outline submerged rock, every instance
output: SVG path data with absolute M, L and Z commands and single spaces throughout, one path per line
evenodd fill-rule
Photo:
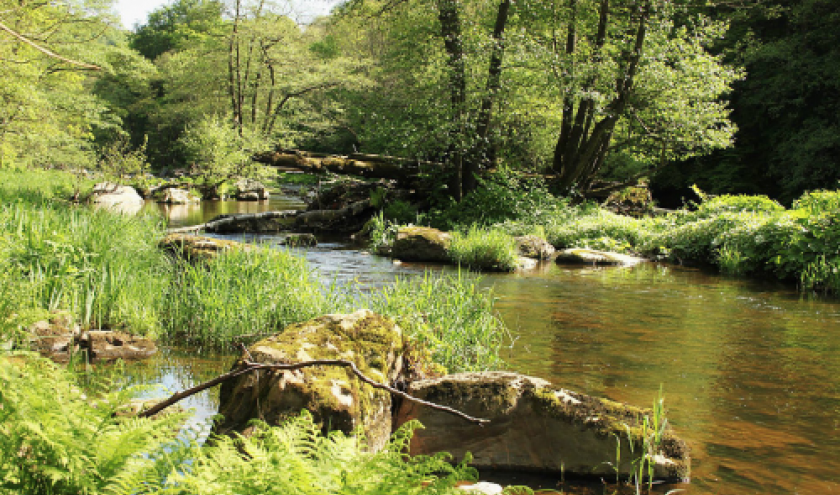
M 410 384 L 408 393 L 418 398 L 451 407 L 470 415 L 491 420 L 486 426 L 478 426 L 451 415 L 404 400 L 398 410 L 396 424 L 400 425 L 412 419 L 418 419 L 425 427 L 416 431 L 410 446 L 410 454 L 416 455 L 447 451 L 459 462 L 468 451 L 474 455 L 472 465 L 478 468 L 596 476 L 615 476 L 615 465 L 624 476 L 633 470 L 633 460 L 639 456 L 644 416 L 651 417 L 651 411 L 554 387 L 545 380 L 508 372 L 486 372 L 450 375 L 439 379 L 418 381 Z M 666 427 L 658 452 L 652 453 L 656 478 L 683 479 L 689 476 L 690 463 L 687 446 Z M 617 441 L 621 438 L 620 462 L 616 459 Z M 628 435 L 635 444 L 635 454 L 631 452 Z
M 252 249 L 251 246 L 237 242 L 209 237 L 177 233 L 168 235 L 159 242 L 159 247 L 176 255 L 181 256 L 189 260 L 203 260 L 212 259 L 222 252 L 233 249 Z
M 584 248 L 569 248 L 558 253 L 555 261 L 559 264 L 582 264 L 616 266 L 630 266 L 646 261 L 642 258 L 611 252 L 598 251 Z
M 555 248 L 543 238 L 534 235 L 518 236 L 514 238 L 521 256 L 538 260 L 547 260 L 551 258 L 555 252 Z
M 87 350 L 90 361 L 138 360 L 150 357 L 157 352 L 157 347 L 153 341 L 121 332 L 104 330 L 92 330 L 82 334 L 80 341 L 82 348 Z
M 392 431 L 391 394 L 362 383 L 349 369 L 333 366 L 315 366 L 293 371 L 262 371 L 252 372 L 224 383 L 221 388 L 219 413 L 225 418 L 213 428 L 216 433 L 225 434 L 236 432 L 247 434 L 252 430 L 248 423 L 253 419 L 261 419 L 275 426 L 290 417 L 297 417 L 302 409 L 308 409 L 325 431 L 338 430 L 349 434 L 361 426 L 370 448 L 376 450 L 385 445 Z M 351 361 L 369 378 L 380 383 L 392 383 L 402 370 L 402 332 L 395 323 L 368 310 L 361 310 L 354 313 L 329 315 L 288 327 L 281 333 L 258 342 L 234 365 L 234 369 L 241 367 L 246 356 L 258 363 L 293 363 L 322 359 Z
M 317 246 L 318 242 L 316 237 L 313 234 L 305 233 L 303 234 L 290 234 L 284 239 L 283 244 L 287 246 L 293 247 L 312 246 Z
M 391 248 L 391 255 L 396 258 L 405 261 L 449 262 L 448 248 L 451 242 L 451 234 L 433 228 L 409 226 L 399 228 L 396 238 Z

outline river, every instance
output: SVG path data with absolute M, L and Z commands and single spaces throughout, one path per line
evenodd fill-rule
M 771 282 L 719 276 L 696 269 L 647 262 L 631 268 L 567 267 L 546 263 L 533 272 L 518 274 L 488 274 L 481 277 L 483 287 L 494 290 L 500 315 L 516 337 L 505 358 L 512 370 L 542 377 L 568 389 L 649 407 L 662 387 L 670 423 L 692 449 L 692 483 L 656 487 L 657 494 L 676 488 L 690 494 L 840 494 L 840 300 L 798 293 L 794 287 Z M 448 271 L 454 268 L 434 265 L 399 263 L 369 254 L 345 241 L 326 241 L 313 248 L 296 250 L 328 280 L 356 279 L 374 285 L 388 283 L 397 273 L 422 275 L 426 270 Z M 226 371 L 233 360 L 228 356 L 198 356 L 169 349 L 151 362 L 132 367 L 133 376 L 143 382 L 162 382 L 172 390 L 182 389 Z M 203 208 L 172 218 L 174 224 L 198 224 L 217 213 L 252 212 L 298 207 L 293 199 L 282 199 L 270 202 L 205 204 Z M 191 399 L 199 423 L 215 412 L 217 398 L 211 393 Z M 610 489 L 566 485 L 562 493 L 611 493 Z M 283 236 L 259 236 L 259 241 L 278 244 Z M 547 488 L 554 480 L 528 481 Z M 255 236 L 225 236 L 232 239 L 253 240 Z

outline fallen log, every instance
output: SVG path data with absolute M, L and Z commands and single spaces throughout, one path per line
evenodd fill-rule
M 209 232 L 221 232 L 226 230 L 225 227 L 229 227 L 237 224 L 250 224 L 257 225 L 269 223 L 274 219 L 286 219 L 296 217 L 302 212 L 295 210 L 283 210 L 281 211 L 273 211 L 251 214 L 221 215 L 206 223 L 192 226 L 170 229 L 167 230 L 167 234 L 198 232 L 203 230 Z M 256 231 L 264 231 L 267 229 L 256 229 Z M 271 231 L 279 230 L 272 227 Z M 254 231 L 252 228 L 249 232 Z M 235 229 L 238 231 L 242 229 Z
M 349 156 L 320 154 L 301 151 L 279 151 L 277 152 L 265 153 L 254 156 L 255 161 L 272 166 L 300 169 L 305 172 L 317 174 L 330 173 L 355 175 L 367 178 L 389 179 L 406 182 L 412 179 L 422 172 L 442 170 L 444 166 L 439 163 L 405 159 L 376 155 L 369 155 L 355 154 Z

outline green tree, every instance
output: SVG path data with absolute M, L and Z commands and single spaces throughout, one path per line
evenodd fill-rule
M 92 130 L 97 126 L 113 126 L 119 123 L 108 114 L 106 106 L 87 89 L 92 74 L 102 67 L 109 69 L 104 56 L 111 48 L 103 41 L 109 30 L 107 23 L 108 3 L 74 2 L 51 3 L 1 0 L 0 5 L 0 130 L 0 167 L 47 166 L 89 166 L 93 161 Z

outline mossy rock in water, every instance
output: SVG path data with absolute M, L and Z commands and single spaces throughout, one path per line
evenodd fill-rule
M 448 249 L 451 242 L 451 235 L 447 233 L 434 228 L 409 226 L 399 228 L 396 238 L 391 249 L 391 255 L 401 260 L 408 261 L 449 262 L 450 260 Z
M 549 260 L 555 254 L 555 249 L 549 242 L 542 238 L 534 235 L 527 235 L 523 236 L 515 237 L 515 241 L 520 255 L 529 258 L 539 260 Z
M 206 260 L 214 258 L 223 252 L 234 249 L 251 249 L 251 247 L 243 243 L 210 237 L 185 234 L 170 234 L 158 243 L 160 248 L 189 260 Z
M 640 456 L 642 436 L 645 432 L 644 417 L 652 418 L 652 411 L 555 387 L 545 380 L 509 372 L 485 372 L 449 375 L 439 379 L 418 381 L 411 384 L 408 393 L 421 399 L 454 408 L 472 416 L 491 420 L 487 425 L 478 426 L 446 413 L 404 401 L 397 414 L 396 427 L 412 419 L 418 419 L 426 428 L 416 431 L 411 443 L 411 455 L 417 455 L 445 451 L 451 453 L 460 462 L 468 451 L 474 456 L 471 464 L 477 468 L 566 474 L 594 477 L 615 476 L 616 464 L 624 477 L 633 470 L 633 461 Z M 690 462 L 686 445 L 667 426 L 657 452 L 651 454 L 656 478 L 673 480 L 689 478 Z M 616 456 L 616 441 L 621 438 L 620 463 Z M 630 441 L 636 446 L 631 452 Z
M 608 266 L 631 266 L 639 263 L 645 261 L 645 259 L 618 253 L 592 250 L 583 248 L 569 248 L 558 253 L 555 261 L 559 264 L 582 264 Z
M 308 409 L 325 432 L 335 430 L 350 434 L 361 428 L 371 449 L 379 449 L 386 443 L 392 430 L 390 393 L 361 382 L 349 369 L 333 366 L 315 366 L 293 371 L 266 371 L 252 372 L 225 383 L 221 388 L 219 413 L 225 418 L 213 429 L 217 434 L 250 433 L 249 421 L 259 418 L 273 425 L 298 416 L 302 409 Z M 258 342 L 234 365 L 234 369 L 242 366 L 245 358 L 249 356 L 252 361 L 266 364 L 293 363 L 315 360 L 345 360 L 353 362 L 363 374 L 374 381 L 387 384 L 396 380 L 402 369 L 402 333 L 394 322 L 366 309 L 350 314 L 328 315 L 306 322 L 290 326 L 281 333 Z

